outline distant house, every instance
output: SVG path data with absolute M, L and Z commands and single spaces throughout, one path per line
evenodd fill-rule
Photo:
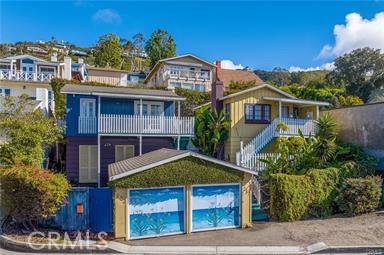
M 210 91 L 213 78 L 213 72 L 215 68 L 215 65 L 199 58 L 191 54 L 184 55 L 163 59 L 158 62 L 150 72 L 144 81 L 144 84 L 149 87 L 154 86 L 163 86 L 171 90 L 178 88 L 176 87 L 200 91 Z
M 67 149 L 66 166 L 67 176 L 72 183 L 83 186 L 107 185 L 108 177 L 108 164 L 116 162 L 162 148 L 182 148 L 181 141 L 188 140 L 194 133 L 194 117 L 180 117 L 180 102 L 186 99 L 171 91 L 105 86 L 98 86 L 76 85 L 67 84 L 60 91 L 65 94 L 67 99 L 66 139 Z
M 216 61 L 217 70 L 216 68 L 217 76 L 216 76 L 224 85 L 224 89 L 227 90 L 231 82 L 242 82 L 240 81 L 247 82 L 254 81 L 256 86 L 264 83 L 262 79 L 256 75 L 253 71 L 249 70 L 239 70 L 223 69 L 221 66 L 221 61 Z
M 116 86 L 127 86 L 128 84 L 128 72 L 129 71 L 110 68 L 103 68 L 99 67 L 87 66 L 88 76 L 86 81 L 103 83 Z
M 39 107 L 47 113 L 51 110 L 53 110 L 54 101 L 52 89 L 49 83 L 52 78 L 59 78 L 71 80 L 75 76 L 77 80 L 84 81 L 86 73 L 84 68 L 84 64 L 72 64 L 71 58 L 65 57 L 63 62 L 57 61 L 56 56 L 52 56 L 51 61 L 44 60 L 30 55 L 18 55 L 0 59 L 0 96 L 19 96 L 22 94 L 26 94 L 33 100 L 37 100 L 39 103 Z
M 27 49 L 27 51 L 32 52 L 36 54 L 43 55 L 47 55 L 48 53 L 48 51 L 40 47 L 36 46 L 28 46 Z

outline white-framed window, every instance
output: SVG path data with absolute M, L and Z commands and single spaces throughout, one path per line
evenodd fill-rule
M 9 88 L 0 88 L 0 96 L 11 96 L 11 89 Z
M 115 162 L 121 161 L 126 159 L 134 157 L 134 145 L 115 145 Z
M 98 160 L 97 156 L 97 145 L 79 145 L 79 183 L 96 183 L 98 178 L 97 167 Z
M 85 98 L 81 98 L 80 101 L 80 116 L 83 117 L 95 117 L 96 115 L 96 100 L 94 99 Z
M 55 68 L 53 67 L 40 67 L 39 70 L 40 72 L 45 73 L 49 73 L 54 74 L 55 72 Z
M 142 114 L 146 116 L 160 116 L 164 115 L 164 102 L 146 101 L 142 101 Z M 140 115 L 140 101 L 135 101 L 134 105 L 134 109 L 135 115 Z

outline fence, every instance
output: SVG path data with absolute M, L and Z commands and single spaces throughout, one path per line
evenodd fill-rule
M 42 224 L 48 227 L 52 227 L 70 231 L 75 230 L 90 230 L 96 232 L 103 231 L 108 232 L 112 232 L 113 217 L 112 194 L 112 190 L 109 188 L 73 188 L 69 193 L 66 204 L 58 211 L 56 215 L 42 222 Z

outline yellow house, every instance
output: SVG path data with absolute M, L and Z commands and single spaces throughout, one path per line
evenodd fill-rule
M 166 149 L 161 149 L 115 163 L 109 165 L 109 185 L 114 189 L 114 229 L 115 237 L 128 240 L 152 237 L 231 228 L 244 228 L 252 225 L 252 185 L 254 172 L 239 166 L 230 163 L 189 151 Z
M 319 117 L 319 107 L 330 105 L 326 102 L 323 102 L 299 99 L 269 84 L 264 84 L 236 93 L 225 96 L 219 96 L 222 95 L 220 85 L 215 87 L 213 95 L 217 95 L 217 101 L 221 107 L 223 107 L 227 117 L 231 120 L 231 125 L 229 139 L 225 142 L 224 155 L 225 159 L 231 162 L 257 171 L 262 170 L 263 165 L 258 159 L 264 156 L 260 153 L 273 152 L 274 138 L 281 136 L 299 136 L 299 128 L 306 137 L 315 134 L 315 125 L 313 121 Z M 284 123 L 289 129 L 285 131 L 277 131 L 278 123 Z

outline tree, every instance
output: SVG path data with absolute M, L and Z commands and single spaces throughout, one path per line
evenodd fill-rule
M 366 102 L 367 102 L 372 91 L 376 89 L 384 87 L 384 54 L 378 49 L 374 49 L 366 47 L 355 50 L 336 59 L 335 62 L 335 68 L 328 76 L 328 80 L 339 82 L 345 85 L 348 94 L 361 97 Z
M 145 49 L 147 54 L 148 54 L 150 61 L 150 68 L 153 68 L 158 61 L 165 58 L 172 57 L 176 55 L 176 45 L 173 38 L 167 31 L 161 29 L 157 29 L 159 30 L 154 31 L 149 39 L 146 44 Z
M 317 128 L 316 139 L 317 137 L 316 151 L 316 155 L 322 165 L 329 160 L 333 159 L 335 155 L 337 147 L 336 143 L 337 129 L 337 123 L 329 113 L 322 115 L 315 121 Z
M 95 65 L 101 67 L 107 67 L 120 68 L 122 63 L 122 47 L 120 44 L 120 40 L 118 36 L 114 34 L 107 34 L 100 36 L 99 40 L 96 46 L 94 54 L 95 58 Z
M 38 167 L 41 166 L 44 156 L 44 150 L 45 146 L 52 144 L 60 138 L 61 134 L 61 129 L 57 127 L 53 119 L 45 117 L 42 112 L 38 110 L 34 110 L 34 105 L 27 95 L 23 95 L 17 98 L 9 97 L 5 97 L 2 104 L 2 112 L 0 116 L 0 123 L 1 137 L 7 141 L 0 145 L 0 162 L 5 165 L 14 165 L 18 164 L 31 165 Z
M 196 111 L 195 126 L 195 138 L 192 139 L 192 143 L 198 148 L 199 148 L 200 152 L 206 155 L 214 157 L 220 157 L 223 147 L 224 141 L 228 138 L 230 125 L 230 120 L 227 120 L 223 111 L 218 113 L 215 109 L 211 110 L 212 109 L 206 107 L 202 107 Z

